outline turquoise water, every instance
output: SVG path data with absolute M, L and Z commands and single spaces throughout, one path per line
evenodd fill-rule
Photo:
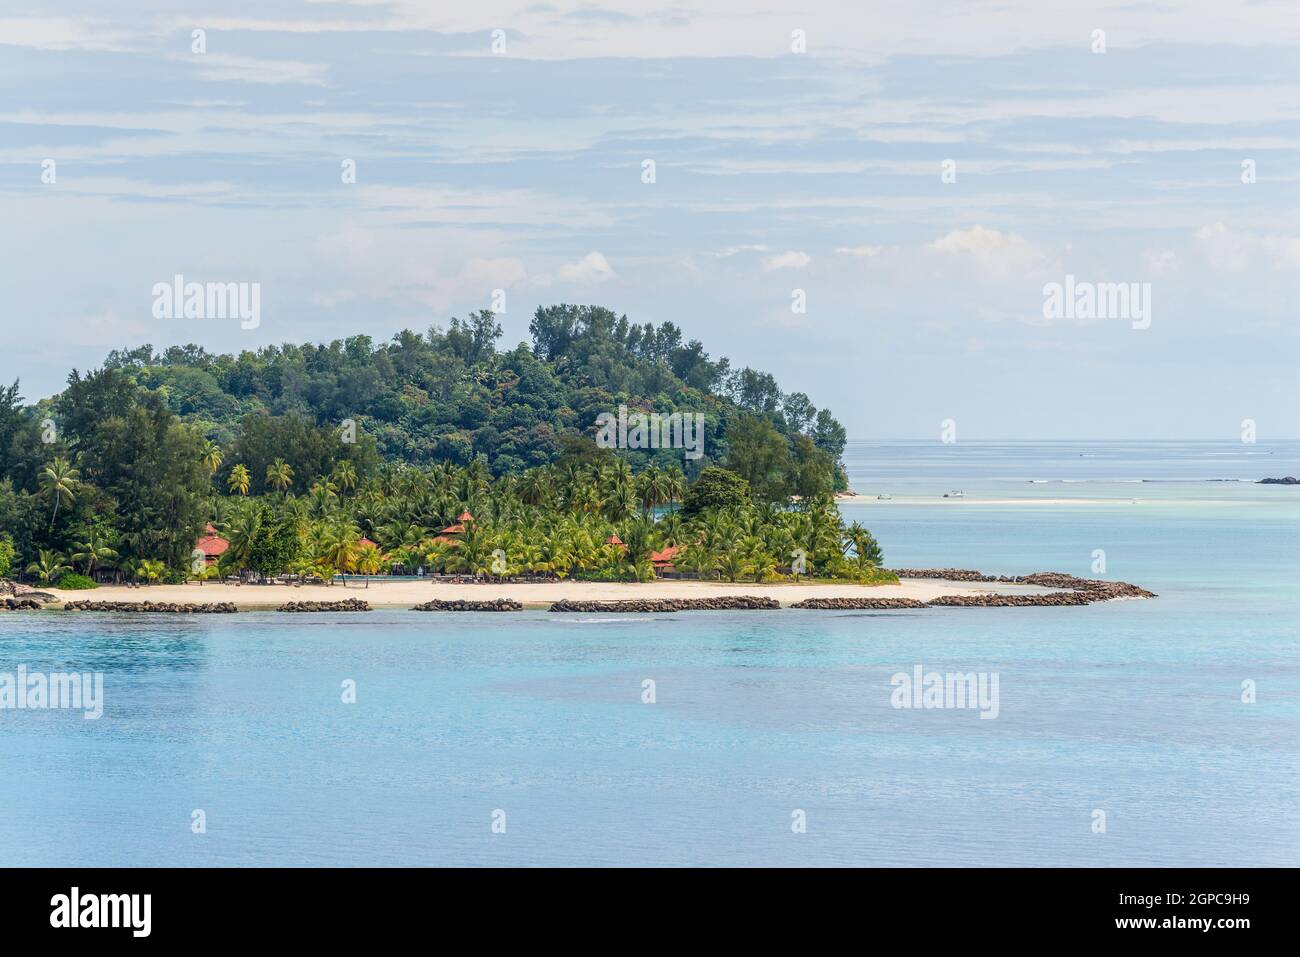
M 933 447 L 857 444 L 846 455 L 853 486 L 873 498 L 843 507 L 874 529 L 892 565 L 958 565 L 1008 573 L 1053 569 L 1089 575 L 1095 549 L 1106 550 L 1107 574 L 1157 590 L 1160 598 L 1072 608 L 940 609 L 895 613 L 695 613 L 648 618 L 589 615 L 435 615 L 405 612 L 304 616 L 257 613 L 211 617 L 0 615 L 0 670 L 104 671 L 106 708 L 97 722 L 72 711 L 0 711 L 0 864 L 149 865 L 323 864 L 1256 865 L 1300 864 L 1300 489 L 1202 481 L 1300 473 L 1300 445 L 1258 446 L 1264 456 L 1234 455 L 1234 446 L 952 446 L 936 467 Z M 970 710 L 903 710 L 890 707 L 891 676 L 921 664 L 926 670 L 998 673 L 1001 705 L 995 721 Z M 340 702 L 342 680 L 357 681 L 357 703 Z M 207 833 L 190 833 L 193 810 L 206 812 Z M 1244 679 L 1257 682 L 1257 703 L 1240 701 Z M 791 831 L 793 811 L 806 813 L 806 834 Z M 506 833 L 492 833 L 493 811 L 505 811 Z M 1106 833 L 1093 833 L 1093 811 L 1106 811 Z M 655 681 L 655 703 L 642 703 L 643 680 Z M 934 501 L 948 489 L 964 490 L 963 502 Z M 1081 479 L 1035 486 L 1029 479 Z

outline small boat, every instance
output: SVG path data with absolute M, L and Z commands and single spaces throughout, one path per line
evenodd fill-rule
M 877 496 L 877 500 L 885 501 L 892 500 L 892 496 L 886 493 L 882 493 Z
M 964 492 L 959 490 L 955 490 L 944 494 L 943 498 L 964 498 Z

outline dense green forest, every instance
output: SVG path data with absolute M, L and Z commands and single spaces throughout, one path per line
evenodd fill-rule
M 529 327 L 533 342 L 499 352 L 500 324 L 487 310 L 424 334 L 404 331 L 383 345 L 361 335 L 323 345 L 288 345 L 215 356 L 196 346 L 112 352 L 98 371 L 71 373 L 64 392 L 25 406 L 17 383 L 0 391 L 0 573 L 25 572 L 44 581 L 109 569 L 132 577 L 176 579 L 190 573 L 193 544 L 209 521 L 232 541 L 223 571 L 350 570 L 374 563 L 453 568 L 478 547 L 458 541 L 452 556 L 435 533 L 467 508 L 478 517 L 468 535 L 509 554 L 512 568 L 551 573 L 644 576 L 654 547 L 746 540 L 747 567 L 772 575 L 793 548 L 819 555 L 820 573 L 866 574 L 879 558 L 874 544 L 841 527 L 829 494 L 843 486 L 843 426 L 802 393 L 782 394 L 773 376 L 713 358 L 672 323 L 638 325 L 601 307 L 562 305 L 538 309 Z M 703 455 L 687 459 L 679 448 L 605 450 L 594 441 L 597 419 L 622 405 L 635 412 L 703 414 Z M 578 555 L 569 565 L 536 558 L 525 541 Z M 361 535 L 379 543 L 374 555 L 357 555 Z M 601 551 L 606 538 L 623 533 L 627 547 Z

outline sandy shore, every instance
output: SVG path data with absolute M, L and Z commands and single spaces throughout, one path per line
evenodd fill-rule
M 139 587 L 103 586 L 93 590 L 71 591 L 44 588 L 64 602 L 73 600 L 194 603 L 230 601 L 242 610 L 273 609 L 288 601 L 334 601 L 350 597 L 362 598 L 377 608 L 408 608 L 431 599 L 454 600 L 512 599 L 534 608 L 544 608 L 559 600 L 591 601 L 628 599 L 707 598 L 737 595 L 771 596 L 784 606 L 808 598 L 850 597 L 905 598 L 927 601 L 940 596 L 994 593 L 1038 594 L 1049 590 L 1026 585 L 970 584 L 924 580 L 906 580 L 897 585 L 862 586 L 850 584 L 738 583 L 661 580 L 647 583 L 606 583 L 578 582 L 490 584 L 464 584 L 409 581 L 358 583 L 346 585 L 241 585 L 212 583 Z

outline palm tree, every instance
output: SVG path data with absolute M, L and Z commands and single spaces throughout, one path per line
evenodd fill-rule
M 684 496 L 687 485 L 686 478 L 680 467 L 674 464 L 664 471 L 663 489 L 670 509 L 674 507 L 675 503 Z
M 734 582 L 749 569 L 749 565 L 744 556 L 739 550 L 733 547 L 727 549 L 721 553 L 717 565 L 718 569 L 730 582 Z
M 206 439 L 201 449 L 201 461 L 211 476 L 219 470 L 223 460 L 223 453 L 219 445 L 211 439 Z
M 236 464 L 231 470 L 228 480 L 228 486 L 229 490 L 232 494 L 237 492 L 241 495 L 247 495 L 249 490 L 251 478 L 249 471 L 243 464 Z
M 152 583 L 158 580 L 166 570 L 166 566 L 162 561 L 153 559 L 145 559 L 139 563 L 138 570 L 148 583 Z
M 367 576 L 376 574 L 388 564 L 377 545 L 367 544 L 359 547 L 356 551 L 353 563 L 356 573 Z M 369 586 L 368 578 L 365 587 Z
M 687 544 L 681 553 L 673 559 L 674 565 L 694 573 L 702 579 L 712 575 L 717 566 L 717 557 L 712 551 L 701 539 Z
M 343 460 L 335 465 L 332 477 L 337 486 L 345 492 L 352 490 L 356 487 L 358 477 L 355 466 L 348 460 Z
M 77 551 L 70 556 L 72 562 L 85 562 L 85 575 L 93 578 L 94 571 L 97 564 L 107 564 L 118 557 L 118 552 L 109 546 L 103 534 L 99 529 L 91 527 L 85 536 L 85 541 L 73 543 Z
M 864 573 L 879 566 L 883 561 L 883 556 L 879 545 L 873 535 L 864 527 L 856 521 L 843 533 L 844 537 L 843 552 L 847 554 L 848 550 L 852 548 L 855 561 L 860 572 Z
M 278 458 L 266 469 L 266 481 L 278 491 L 283 492 L 293 484 L 294 474 L 293 469 L 282 458 Z
M 312 507 L 315 514 L 319 517 L 325 517 L 331 512 L 334 502 L 337 497 L 337 487 L 331 480 L 321 478 L 311 485 L 309 491 L 312 501 Z
M 60 504 L 74 504 L 79 484 L 80 472 L 65 459 L 58 457 L 44 467 L 39 478 L 41 488 L 55 501 L 49 529 L 53 529 L 54 524 Z
M 640 477 L 639 488 L 641 500 L 645 511 L 649 512 L 666 500 L 664 473 L 655 465 L 651 464 L 642 473 Z
M 767 550 L 763 541 L 759 536 L 748 536 L 742 544 L 745 565 L 749 573 L 753 575 L 755 583 L 760 583 L 770 576 L 776 574 L 778 566 L 778 559 Z
M 64 557 L 61 553 L 51 550 L 39 550 L 39 560 L 30 564 L 27 568 L 26 572 L 36 574 L 41 582 L 48 585 L 63 574 L 72 571 L 71 567 L 64 562 Z

